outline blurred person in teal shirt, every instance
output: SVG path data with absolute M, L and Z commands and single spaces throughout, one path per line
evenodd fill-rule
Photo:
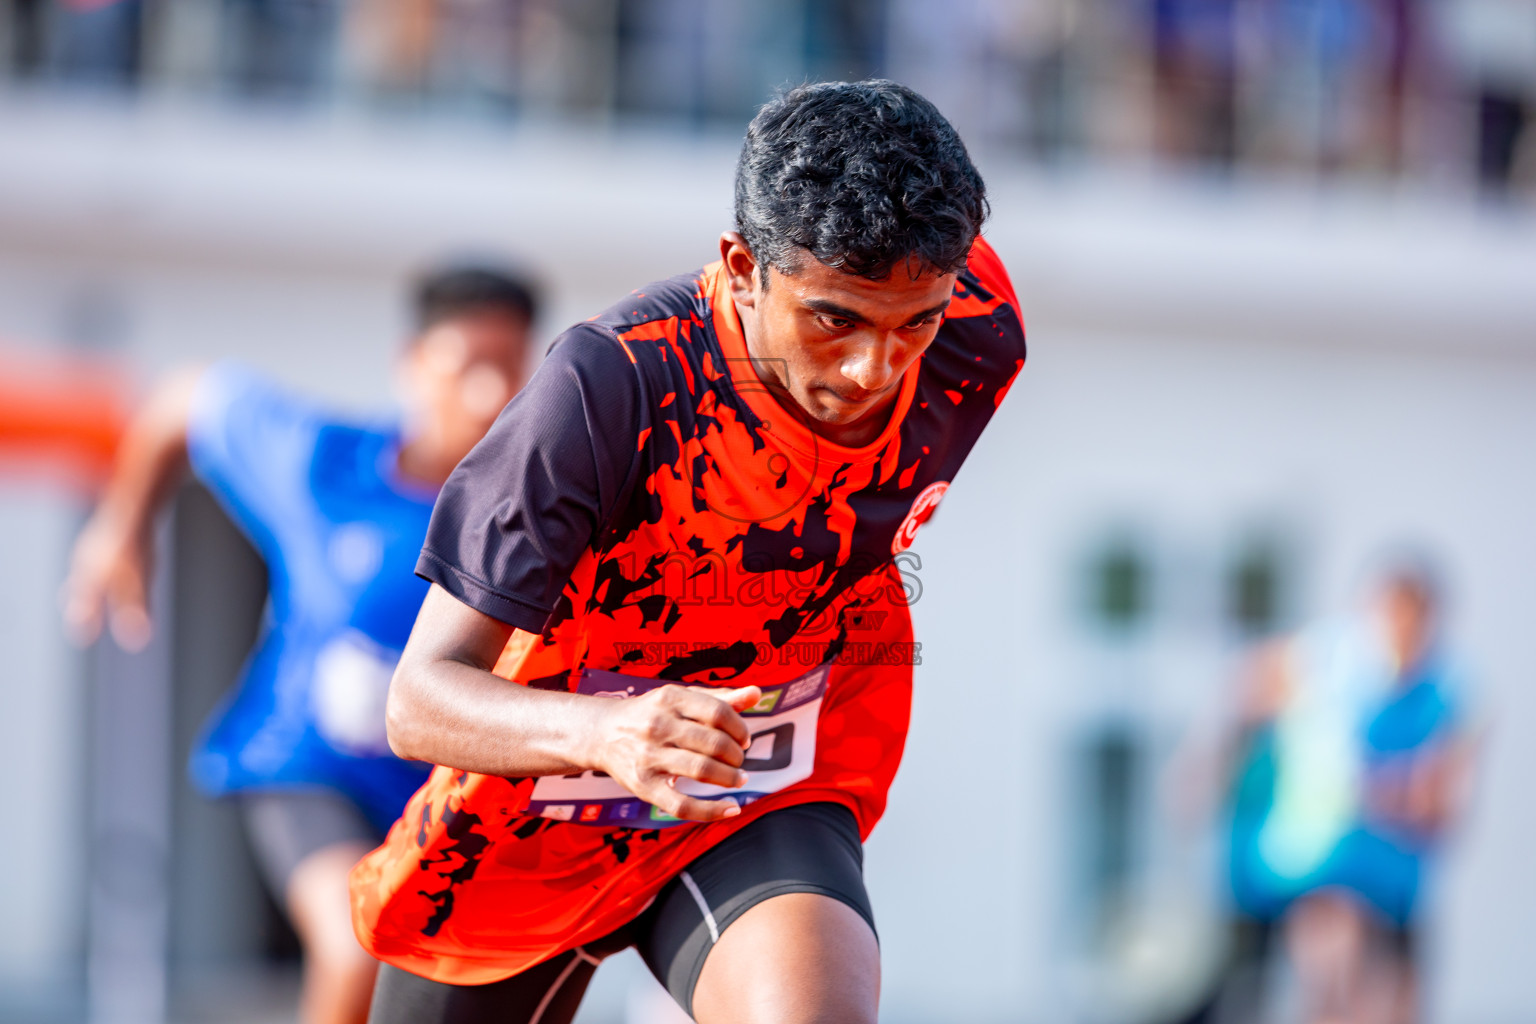
M 1230 838 L 1230 880 L 1237 911 L 1260 935 L 1281 926 L 1311 1020 L 1407 1023 L 1417 1019 L 1418 920 L 1424 889 L 1462 793 L 1471 747 L 1463 685 L 1440 635 L 1441 597 L 1434 573 L 1420 560 L 1402 560 L 1381 574 L 1364 617 L 1317 625 L 1260 652 L 1247 703 L 1244 751 L 1237 767 Z

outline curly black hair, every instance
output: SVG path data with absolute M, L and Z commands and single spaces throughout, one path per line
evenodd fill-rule
M 784 274 L 794 274 L 802 249 L 827 266 L 872 279 L 884 279 L 898 263 L 914 260 L 943 274 L 960 268 L 989 211 L 983 182 L 956 131 L 930 101 L 905 86 L 886 80 L 807 84 L 787 90 L 763 106 L 749 125 L 736 170 L 735 213 L 737 229 L 761 267 L 771 265 Z

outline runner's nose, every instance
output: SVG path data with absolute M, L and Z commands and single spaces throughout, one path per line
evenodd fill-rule
M 882 341 L 860 347 L 850 357 L 845 360 L 840 368 L 844 376 L 864 391 L 871 393 L 880 391 L 889 385 L 896 373 L 893 357 L 893 347 Z

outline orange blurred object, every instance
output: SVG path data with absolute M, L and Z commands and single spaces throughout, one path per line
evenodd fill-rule
M 46 357 L 0 345 L 0 477 L 22 474 L 44 476 L 71 487 L 94 490 L 106 477 L 130 413 L 130 376 L 111 362 L 78 356 Z

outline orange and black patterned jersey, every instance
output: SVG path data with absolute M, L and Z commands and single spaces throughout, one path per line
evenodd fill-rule
M 902 553 L 941 497 L 1025 361 L 1025 337 L 1008 275 L 987 242 L 978 239 L 933 343 L 905 374 L 889 424 L 873 443 L 854 449 L 824 440 L 778 404 L 754 371 L 721 264 L 653 285 L 559 338 L 540 370 L 444 486 L 417 570 L 465 603 L 516 627 L 494 671 L 517 685 L 576 690 L 583 679 L 606 673 L 724 686 L 759 685 L 792 698 L 794 682 L 827 665 L 806 776 L 749 804 L 736 818 L 708 824 L 596 826 L 598 806 L 549 804 L 534 793 L 546 780 L 499 778 L 437 767 L 383 843 L 353 873 L 354 922 L 365 947 L 383 961 L 439 981 L 473 985 L 501 979 L 612 931 L 638 914 L 685 864 L 763 812 L 795 803 L 834 800 L 852 808 L 866 837 L 882 814 L 907 734 L 914 654 Z

